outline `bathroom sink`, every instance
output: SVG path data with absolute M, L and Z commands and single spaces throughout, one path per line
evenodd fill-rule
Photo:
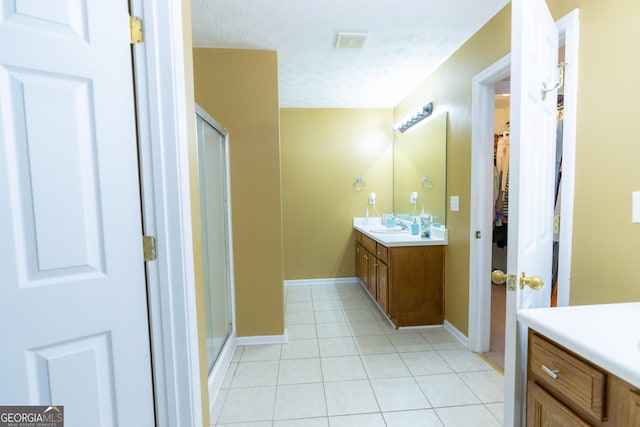
M 384 226 L 375 226 L 377 227 L 373 227 L 369 228 L 369 231 L 375 233 L 382 233 L 391 234 L 404 233 L 410 231 L 406 228 L 399 226 L 388 227 Z

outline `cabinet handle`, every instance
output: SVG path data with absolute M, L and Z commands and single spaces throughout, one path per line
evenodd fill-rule
M 554 379 L 558 379 L 558 374 L 561 372 L 558 370 L 552 370 L 545 366 L 546 365 L 541 365 L 542 370 L 552 378 Z

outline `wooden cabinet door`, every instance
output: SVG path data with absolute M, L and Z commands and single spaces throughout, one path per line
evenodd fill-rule
M 584 421 L 577 415 L 536 384 L 530 381 L 527 388 L 527 404 L 526 427 L 588 427 L 591 425 Z
M 372 297 L 375 299 L 377 298 L 377 277 L 378 261 L 376 257 L 372 254 L 368 252 L 368 285 L 367 287 Z
M 377 276 L 376 280 L 377 284 L 377 298 L 378 303 L 384 312 L 388 314 L 388 297 L 389 299 L 388 290 L 388 266 L 378 260 L 377 264 Z
M 636 427 L 640 427 L 640 391 L 634 390 L 630 390 L 629 395 L 630 398 L 629 403 L 630 407 L 629 416 L 629 426 Z
M 363 278 L 363 260 L 364 262 L 363 254 L 364 250 L 360 243 L 356 243 L 356 257 L 355 261 L 356 271 L 356 277 L 358 277 L 362 282 Z

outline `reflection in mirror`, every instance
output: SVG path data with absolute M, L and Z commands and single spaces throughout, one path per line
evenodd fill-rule
M 394 138 L 393 168 L 394 182 L 394 211 L 396 215 L 418 216 L 423 213 L 434 217 L 434 221 L 440 222 L 444 227 L 446 219 L 446 161 L 447 129 L 447 111 L 426 120 L 423 124 L 415 127 L 404 133 L 395 133 Z

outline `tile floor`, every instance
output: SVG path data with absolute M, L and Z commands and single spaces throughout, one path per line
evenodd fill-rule
M 288 344 L 238 347 L 215 404 L 211 420 L 213 426 L 254 426 L 259 427 L 314 426 L 409 426 L 483 427 L 502 425 L 503 399 L 503 377 L 481 358 L 468 350 L 442 327 L 395 331 L 359 283 L 330 285 L 294 285 L 286 287 L 286 319 L 289 336 Z

